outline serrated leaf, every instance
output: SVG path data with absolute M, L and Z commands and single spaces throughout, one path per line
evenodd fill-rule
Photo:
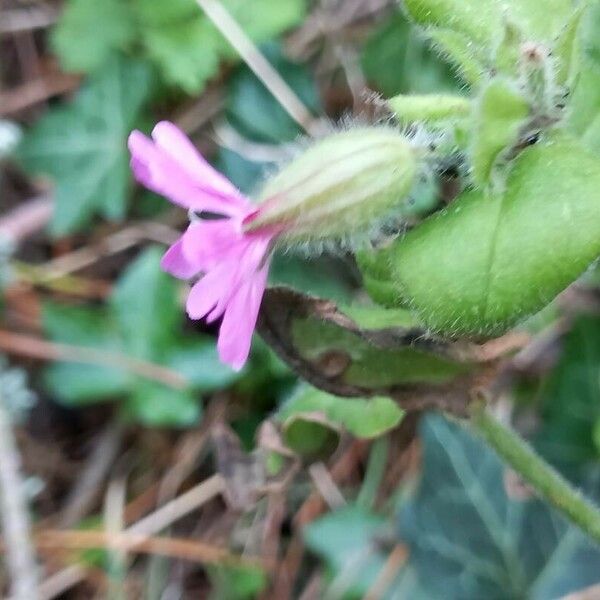
M 501 196 L 487 196 L 480 192 L 466 192 L 443 211 L 429 218 L 385 252 L 393 271 L 392 279 L 403 303 L 409 302 L 419 317 L 434 331 L 456 334 L 498 335 L 522 318 L 540 310 L 585 270 L 600 253 L 600 214 L 597 209 L 600 185 L 600 163 L 575 140 L 557 136 L 525 149 L 517 158 L 507 180 L 505 193 Z
M 177 285 L 174 279 L 161 270 L 160 263 L 162 252 L 157 248 L 149 248 L 130 264 L 119 280 L 110 299 L 110 306 L 118 322 L 127 347 L 132 355 L 143 358 L 160 357 L 173 340 L 173 333 L 181 318 L 181 310 L 177 301 Z
M 223 363 L 219 359 L 214 338 L 198 336 L 193 338 L 182 340 L 176 345 L 168 350 L 165 356 L 165 364 L 182 375 L 187 379 L 194 390 L 206 392 L 224 388 L 233 383 L 239 378 L 239 374 Z
M 55 236 L 71 232 L 87 224 L 98 213 L 109 219 L 118 220 L 125 215 L 128 188 L 131 181 L 126 139 L 137 120 L 150 91 L 150 73 L 146 65 L 114 58 L 88 81 L 71 104 L 50 110 L 26 134 L 17 154 L 26 169 L 33 174 L 43 174 L 51 177 L 55 185 L 55 210 L 51 228 Z
M 552 600 L 597 582 L 600 568 L 600 551 L 575 527 L 566 523 L 560 516 L 534 497 L 526 498 L 509 498 L 505 482 L 505 469 L 494 453 L 460 426 L 449 422 L 439 416 L 426 417 L 421 429 L 421 437 L 424 447 L 424 468 L 416 495 L 400 512 L 399 535 L 410 545 L 409 566 L 415 569 L 425 592 L 435 598 L 442 597 L 447 600 L 524 598 L 535 600 Z
M 63 405 L 78 407 L 126 396 L 130 391 L 132 380 L 130 374 L 124 370 L 96 365 L 73 363 L 56 363 L 47 368 L 43 375 L 44 385 Z
M 219 49 L 220 41 L 214 30 L 207 21 L 196 17 L 176 24 L 163 25 L 155 28 L 146 28 L 143 32 L 143 41 L 148 57 L 156 64 L 166 83 L 179 86 L 182 90 L 190 94 L 197 93 L 203 89 L 207 81 L 217 74 L 220 62 Z
M 489 184 L 494 166 L 503 153 L 510 149 L 518 141 L 520 133 L 529 114 L 529 104 L 519 91 L 507 81 L 500 79 L 493 79 L 484 89 L 474 108 L 473 120 L 474 124 L 472 156 L 472 174 L 475 181 L 478 185 L 484 186 Z
M 124 370 L 96 365 L 65 362 L 58 362 L 47 368 L 44 374 L 45 385 L 61 401 L 72 406 L 97 402 L 106 399 L 114 398 L 127 392 L 131 384 L 131 376 Z M 104 350 L 108 352 L 120 352 L 121 344 L 118 332 L 104 311 L 95 310 L 78 307 L 66 307 L 55 304 L 46 303 L 43 308 L 43 328 L 54 341 Z
M 64 69 L 68 71 L 90 72 L 104 65 L 116 49 L 124 49 L 135 40 L 136 30 L 135 17 L 130 4 L 121 0 L 103 0 L 99 2 L 92 0 L 69 0 L 65 5 L 62 15 L 56 26 L 52 31 L 51 41 L 53 49 L 57 54 Z
M 199 419 L 202 413 L 200 401 L 191 392 L 171 389 L 156 383 L 140 380 L 136 385 L 134 390 L 126 405 L 126 412 L 137 421 L 148 426 L 167 427 L 185 427 L 195 424 Z

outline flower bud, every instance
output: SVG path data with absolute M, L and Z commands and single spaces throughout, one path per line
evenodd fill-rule
M 317 142 L 268 181 L 262 190 L 257 212 L 244 222 L 244 231 L 249 232 L 271 227 L 278 231 L 278 238 L 289 242 L 344 238 L 363 231 L 368 231 L 392 209 L 406 200 L 415 180 L 417 171 L 416 153 L 406 136 L 391 128 L 371 127 L 336 133 Z

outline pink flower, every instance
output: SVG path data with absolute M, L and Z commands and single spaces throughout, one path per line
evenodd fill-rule
M 181 279 L 200 278 L 192 287 L 187 299 L 186 310 L 191 319 L 206 319 L 209 323 L 223 317 L 219 333 L 218 348 L 220 360 L 237 370 L 241 369 L 248 358 L 251 342 L 267 280 L 271 242 L 278 232 L 275 227 L 263 228 L 248 233 L 243 231 L 243 223 L 257 215 L 257 207 L 247 198 L 225 177 L 209 165 L 183 133 L 173 123 L 161 122 L 155 126 L 150 139 L 137 130 L 131 133 L 128 144 L 132 156 L 131 166 L 136 179 L 147 188 L 166 197 L 175 204 L 198 213 L 206 212 L 221 215 L 221 219 L 199 220 L 191 223 L 180 239 L 167 250 L 161 263 L 164 270 Z

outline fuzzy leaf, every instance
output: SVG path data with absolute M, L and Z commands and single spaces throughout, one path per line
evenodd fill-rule
M 598 210 L 600 183 L 600 161 L 573 140 L 556 136 L 523 151 L 515 161 L 503 196 L 486 195 L 482 192 L 466 192 L 445 210 L 433 216 L 398 241 L 383 257 L 391 266 L 398 295 L 404 303 L 408 302 L 427 326 L 438 332 L 457 334 L 500 334 L 520 319 L 538 311 L 581 274 L 600 253 L 600 214 Z
M 449 29 L 431 27 L 428 31 L 428 35 L 437 51 L 451 64 L 455 67 L 463 80 L 474 87 L 478 85 L 482 79 L 486 69 L 486 58 L 483 54 L 470 40 L 465 34 Z
M 370 85 L 386 97 L 390 97 L 399 93 L 421 93 L 438 92 L 442 90 L 453 91 L 459 86 L 456 78 L 447 65 L 434 52 L 416 29 L 400 11 L 383 20 L 381 26 L 372 32 L 366 42 L 362 52 L 361 63 L 365 75 Z
M 392 98 L 388 101 L 390 106 L 399 120 L 407 123 L 423 121 L 426 122 L 437 122 L 464 117 L 469 114 L 471 108 L 471 104 L 469 100 L 460 96 L 437 94 L 431 94 L 429 95 L 399 95 Z
M 475 182 L 479 185 L 485 186 L 490 181 L 494 166 L 502 154 L 518 141 L 520 131 L 529 113 L 529 107 L 527 102 L 517 90 L 509 83 L 501 79 L 493 79 L 483 91 L 478 103 L 474 108 L 474 125 L 472 157 L 472 172 Z
M 470 41 L 488 49 L 488 55 L 495 40 L 499 40 L 505 15 L 507 15 L 522 28 L 526 37 L 536 41 L 553 41 L 573 12 L 574 8 L 571 0 L 548 0 L 542 3 L 537 0 L 405 0 L 404 4 L 410 16 L 419 24 L 425 27 L 439 27 L 452 30 L 466 35 Z
M 148 98 L 150 89 L 150 73 L 146 65 L 114 58 L 88 81 L 71 104 L 48 111 L 25 136 L 17 155 L 29 173 L 49 175 L 55 183 L 55 210 L 51 228 L 54 234 L 59 235 L 71 232 L 89 223 L 93 215 L 99 213 L 108 219 L 117 220 L 123 218 L 126 210 L 127 193 L 131 182 L 126 138 L 138 120 L 141 108 Z

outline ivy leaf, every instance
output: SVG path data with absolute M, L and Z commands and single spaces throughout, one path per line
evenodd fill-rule
M 114 50 L 127 48 L 135 39 L 136 26 L 131 5 L 121 0 L 105 0 L 98 2 L 91 0 L 69 0 L 66 4 L 60 20 L 52 31 L 51 38 L 52 47 L 59 57 L 63 68 L 68 71 L 90 72 L 97 69 L 107 62 Z
M 117 220 L 125 216 L 127 196 L 130 184 L 129 159 L 125 140 L 138 119 L 142 108 L 150 93 L 150 72 L 146 65 L 121 59 L 113 58 L 102 70 L 90 78 L 70 105 L 52 109 L 26 134 L 17 153 L 24 167 L 32 174 L 45 174 L 55 182 L 55 209 L 51 230 L 56 236 L 69 233 L 89 223 L 93 215 L 99 213 L 108 219 Z
M 408 568 L 414 569 L 427 597 L 461 600 L 465 598 L 529 598 L 533 600 L 551 600 L 598 582 L 600 551 L 578 528 L 566 523 L 564 519 L 536 498 L 509 497 L 505 483 L 505 469 L 494 453 L 460 426 L 449 422 L 440 416 L 429 415 L 422 424 L 421 435 L 424 451 L 424 468 L 417 493 L 400 512 L 399 535 L 410 547 Z
M 429 218 L 385 251 L 381 257 L 392 271 L 391 283 L 395 284 L 400 306 L 409 303 L 419 317 L 431 330 L 454 335 L 498 335 L 521 319 L 540 310 L 560 292 L 580 276 L 600 254 L 600 214 L 597 209 L 600 184 L 600 162 L 576 141 L 557 134 L 538 144 L 525 149 L 515 160 L 503 195 L 487 195 L 479 191 L 464 193 L 446 209 Z
M 489 182 L 495 164 L 502 154 L 517 142 L 521 130 L 529 113 L 529 106 L 524 97 L 507 81 L 500 79 L 493 79 L 484 89 L 474 109 L 474 127 L 472 157 L 472 174 L 476 184 L 484 186 Z

